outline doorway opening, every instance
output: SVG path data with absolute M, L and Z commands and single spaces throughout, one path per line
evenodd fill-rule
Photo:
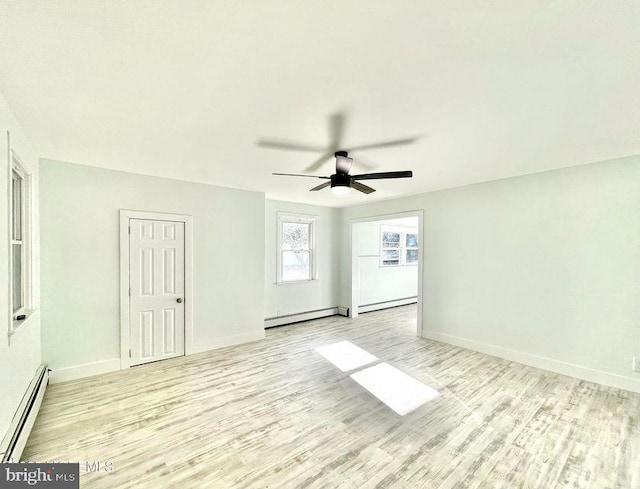
M 396 214 L 375 216 L 351 220 L 351 289 L 349 311 L 349 316 L 355 318 L 361 313 L 414 304 L 416 309 L 416 334 L 422 337 L 422 282 L 423 272 L 422 259 L 423 241 L 422 230 L 423 210 Z

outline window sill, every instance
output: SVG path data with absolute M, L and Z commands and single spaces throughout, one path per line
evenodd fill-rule
M 13 336 L 21 330 L 25 324 L 29 322 L 31 318 L 35 315 L 37 309 L 27 309 L 20 313 L 26 315 L 25 319 L 21 320 L 12 319 L 12 327 L 9 333 L 9 337 Z
M 312 283 L 320 281 L 317 279 L 310 279 L 309 280 L 289 281 L 281 282 L 277 282 L 274 284 L 278 286 L 297 285 Z

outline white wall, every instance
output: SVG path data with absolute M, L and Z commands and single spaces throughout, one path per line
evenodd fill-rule
M 359 284 L 359 306 L 408 298 L 417 296 L 417 282 L 418 266 L 402 266 L 380 267 L 380 246 L 381 226 L 387 226 L 400 227 L 410 232 L 417 232 L 418 217 L 400 219 L 364 222 L 354 224 L 354 251 L 358 258 Z
M 338 233 L 339 213 L 338 209 L 279 201 L 267 200 L 265 206 L 265 311 L 264 318 L 271 318 L 337 307 L 339 291 L 338 270 L 339 260 L 337 260 L 339 245 Z M 316 227 L 317 269 L 318 280 L 300 283 L 276 285 L 277 271 L 277 216 L 278 212 L 317 216 Z
M 341 305 L 348 305 L 350 284 L 349 233 L 350 219 L 424 209 L 423 242 L 424 251 L 423 286 L 423 335 L 583 378 L 640 391 L 640 374 L 631 370 L 632 357 L 640 352 L 640 155 L 631 157 L 502 180 L 343 209 L 342 216 L 342 236 Z
M 193 290 L 194 349 L 204 350 L 225 344 L 263 337 L 264 289 L 264 195 L 258 193 L 126 173 L 41 159 L 42 312 L 43 357 L 53 370 L 82 366 L 75 373 L 104 371 L 118 365 L 120 355 L 119 296 L 119 210 L 124 209 L 193 215 Z M 85 365 L 100 361 L 105 368 L 90 368 Z
M 4 436 L 23 396 L 40 363 L 41 354 L 40 347 L 40 313 L 39 309 L 19 328 L 9 341 L 7 334 L 9 330 L 10 313 L 8 276 L 9 248 L 8 211 L 8 183 L 10 163 L 8 158 L 7 131 L 10 132 L 12 148 L 32 175 L 33 207 L 33 285 L 34 303 L 37 307 L 39 299 L 39 255 L 37 199 L 38 191 L 38 159 L 2 95 L 0 93 L 0 158 L 2 171 L 0 173 L 0 278 L 0 317 L 2 318 L 0 330 L 0 440 Z

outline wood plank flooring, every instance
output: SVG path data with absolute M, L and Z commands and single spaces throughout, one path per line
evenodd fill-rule
M 355 320 L 334 317 L 268 330 L 264 341 L 136 367 L 129 370 L 49 386 L 39 416 L 22 458 L 25 461 L 81 461 L 81 487 L 90 488 L 438 488 L 524 488 L 640 489 L 640 395 L 551 373 L 415 336 L 415 305 L 364 314 Z M 441 395 L 406 416 L 399 416 L 315 351 L 315 347 L 347 340 L 439 391 Z M 86 471 L 85 461 L 102 463 L 100 472 Z M 113 472 L 104 471 L 104 462 L 113 463 Z

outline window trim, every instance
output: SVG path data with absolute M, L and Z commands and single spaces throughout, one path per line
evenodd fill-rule
M 33 204 L 32 200 L 33 184 L 32 176 L 18 155 L 11 148 L 9 152 L 8 185 L 8 198 L 9 202 L 8 211 L 9 233 L 8 239 L 9 247 L 8 259 L 9 263 L 8 273 L 9 311 L 8 333 L 10 337 L 18 331 L 28 320 L 35 310 L 33 302 L 33 256 L 32 252 L 33 242 Z M 14 210 L 13 193 L 13 176 L 15 172 L 21 179 L 21 241 L 22 307 L 13 311 L 13 296 L 14 292 L 13 279 L 13 244 L 18 243 L 13 238 L 13 214 Z M 16 320 L 17 316 L 23 314 L 27 317 L 22 320 Z
M 419 257 L 420 242 L 418 228 L 406 226 L 396 226 L 385 224 L 380 224 L 379 245 L 380 250 L 379 259 L 379 268 L 408 267 L 417 266 L 419 261 L 411 263 L 406 263 L 406 254 L 408 250 L 418 250 L 418 255 Z M 400 233 L 400 246 L 397 248 L 399 252 L 399 264 L 384 264 L 384 249 L 390 249 L 383 246 L 383 236 L 385 232 Z M 406 236 L 409 234 L 415 234 L 418 238 L 418 247 L 406 247 Z
M 318 280 L 317 269 L 317 247 L 316 243 L 317 225 L 317 216 L 312 215 L 285 213 L 278 212 L 276 222 L 277 222 L 276 237 L 277 242 L 276 251 L 277 255 L 276 260 L 277 269 L 276 274 L 276 285 L 288 285 L 301 284 L 313 282 Z M 283 258 L 282 239 L 282 224 L 286 222 L 310 224 L 309 257 L 310 263 L 310 278 L 302 280 L 283 280 L 282 275 Z

